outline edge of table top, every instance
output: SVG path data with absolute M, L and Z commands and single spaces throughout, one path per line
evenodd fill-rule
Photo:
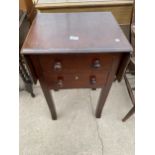
M 94 48 L 86 49 L 53 49 L 55 48 L 51 49 L 30 49 L 26 48 L 28 49 L 22 49 L 22 54 L 26 55 L 27 54 L 33 54 L 31 55 L 36 54 L 77 54 L 75 53 L 80 54 L 95 53 L 128 53 L 132 52 L 132 48 L 130 49 L 120 49 L 122 50 L 114 48 L 113 50 L 105 49 L 104 48 L 104 52 L 102 48 L 96 48 L 92 49 Z

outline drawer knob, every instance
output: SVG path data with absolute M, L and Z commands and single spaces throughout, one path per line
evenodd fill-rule
M 56 61 L 58 62 L 55 62 L 54 66 L 54 70 L 59 71 L 62 69 L 62 65 L 60 61 Z
M 100 68 L 101 67 L 100 60 L 98 59 L 94 59 L 92 65 L 93 68 Z
M 96 76 L 90 76 L 90 83 L 93 85 L 97 84 L 96 83 Z
M 63 81 L 64 81 L 63 77 L 58 77 L 57 80 L 57 84 L 59 87 L 63 87 Z

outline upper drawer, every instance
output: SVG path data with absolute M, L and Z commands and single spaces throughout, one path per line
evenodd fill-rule
M 47 72 L 60 73 L 64 72 L 67 73 L 84 72 L 90 70 L 95 71 L 110 70 L 112 66 L 113 62 L 113 58 L 112 54 L 69 54 L 67 55 L 61 54 L 57 55 L 40 55 L 39 58 L 40 64 L 43 72 Z

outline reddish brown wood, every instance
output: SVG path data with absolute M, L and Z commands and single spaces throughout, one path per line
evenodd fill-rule
M 44 79 L 45 79 L 47 83 L 49 88 L 53 89 L 70 88 L 100 88 L 104 87 L 105 84 L 108 78 L 109 74 L 109 72 L 102 72 L 102 74 L 98 74 L 80 73 L 64 74 L 58 74 L 52 75 L 49 73 L 45 75 L 44 74 Z M 93 84 L 91 81 L 91 79 L 94 75 L 96 78 L 96 83 Z M 62 85 L 60 88 L 59 84 L 59 80 L 61 76 L 62 81 Z
M 23 49 L 23 54 L 41 54 L 50 53 L 48 54 L 55 53 L 84 53 L 109 52 L 117 53 L 118 52 L 127 52 L 132 50 L 132 49 L 127 39 L 120 28 L 117 22 L 110 12 L 87 12 L 83 13 L 39 13 L 33 22 L 28 36 Z
M 42 70 L 42 77 L 43 75 L 45 81 L 48 83 L 48 87 L 52 89 L 69 88 L 102 88 L 106 84 L 107 80 L 109 77 L 114 60 L 115 59 L 120 60 L 121 56 L 121 54 L 117 53 L 119 54 L 115 54 L 115 58 L 114 59 L 113 54 L 83 54 L 57 55 L 48 55 L 42 56 L 44 55 L 39 55 L 37 56 L 39 60 L 40 64 L 40 70 Z M 100 60 L 100 66 L 99 68 L 95 68 L 93 67 L 93 63 L 95 59 Z M 57 70 L 56 71 L 54 67 L 57 62 L 61 63 L 61 69 Z M 63 83 L 61 87 L 59 87 L 58 77 L 63 77 Z M 92 76 L 96 76 L 96 83 L 94 84 L 91 83 L 90 79 Z
M 127 59 L 122 59 L 127 55 L 129 55 L 132 49 L 130 45 L 124 35 L 111 13 L 95 13 L 64 13 L 52 14 L 38 14 L 35 20 L 32 25 L 21 52 L 30 59 L 33 67 L 33 72 L 35 73 L 35 77 L 40 81 L 43 92 L 48 104 L 52 114 L 52 118 L 56 119 L 56 113 L 53 101 L 50 94 L 50 89 L 59 90 L 57 89 L 76 88 L 102 88 L 102 90 L 99 101 L 96 111 L 96 118 L 101 116 L 102 109 L 116 73 L 119 72 L 119 76 L 121 77 L 122 70 L 126 67 L 126 63 Z M 121 67 L 121 72 L 118 71 Z
M 38 58 L 40 62 L 41 67 L 44 72 L 59 73 L 65 72 L 70 73 L 80 72 L 91 71 L 99 72 L 107 70 L 110 71 L 112 66 L 113 60 L 113 54 L 96 54 L 79 54 L 73 53 L 75 54 L 56 54 L 38 55 Z M 96 60 L 97 58 L 100 62 L 100 67 L 98 68 L 94 68 L 94 60 Z M 61 69 L 55 69 L 55 65 L 58 63 L 61 63 Z
M 42 88 L 45 98 L 49 107 L 53 120 L 56 120 L 57 119 L 57 115 L 54 103 L 53 99 L 51 95 L 50 91 L 44 82 L 44 80 L 43 82 L 41 78 L 40 80 L 40 84 Z
M 120 64 L 118 68 L 118 70 L 116 74 L 116 77 L 119 82 L 121 81 L 125 73 L 127 67 L 130 61 L 130 53 L 124 53 L 120 62 Z
M 117 71 L 118 65 L 119 67 L 121 57 L 117 57 L 117 55 L 114 55 L 115 59 L 114 60 L 113 66 L 112 66 L 110 74 L 105 86 L 105 89 L 102 89 L 100 95 L 98 103 L 96 110 L 96 117 L 99 118 L 101 117 L 102 110 L 104 105 L 110 89 L 116 73 Z

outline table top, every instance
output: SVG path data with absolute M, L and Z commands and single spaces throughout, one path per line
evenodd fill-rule
M 42 54 L 65 53 L 92 53 L 96 52 L 100 53 L 113 52 L 131 52 L 132 48 L 130 44 L 124 34 L 117 22 L 113 16 L 110 12 L 81 12 L 79 13 L 38 13 L 31 26 L 31 27 L 21 51 L 24 54 Z

